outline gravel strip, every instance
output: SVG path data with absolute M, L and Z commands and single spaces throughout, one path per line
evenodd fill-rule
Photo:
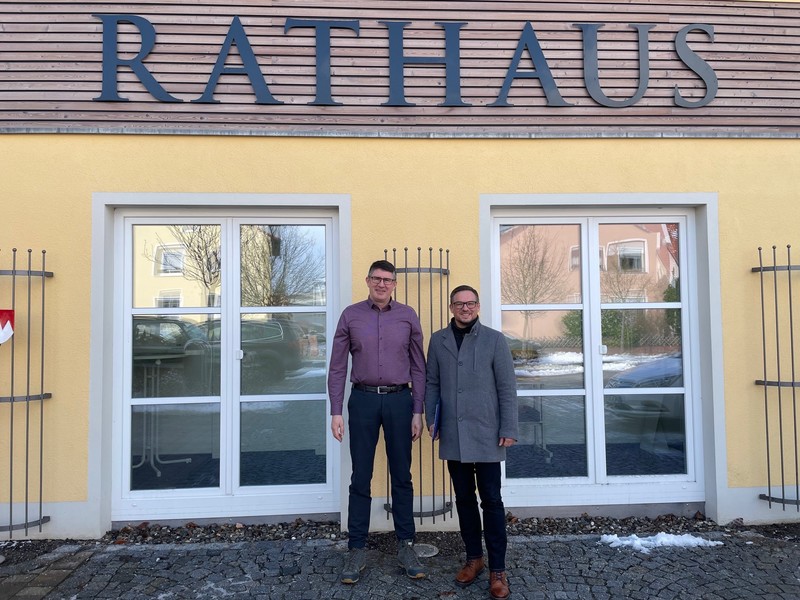
M 0 542 L 0 561 L 3 567 L 28 561 L 65 544 L 93 545 L 100 544 L 131 544 L 231 543 L 276 540 L 329 539 L 334 540 L 347 539 L 347 534 L 340 531 L 340 521 L 312 521 L 299 518 L 291 522 L 275 524 L 225 524 L 199 525 L 192 523 L 175 527 L 145 522 L 138 525 L 108 532 L 99 540 L 12 540 Z M 654 518 L 643 517 L 613 518 L 586 515 L 570 518 L 518 518 L 508 512 L 508 536 L 546 536 L 615 534 L 622 536 L 635 534 L 641 537 L 662 532 L 671 534 L 738 533 L 749 531 L 769 537 L 800 543 L 800 522 L 753 526 L 745 526 L 738 520 L 724 526 L 707 519 L 700 512 L 692 517 L 665 515 Z M 460 555 L 463 549 L 459 534 L 455 532 L 418 532 L 416 542 L 434 545 L 444 555 Z M 368 540 L 368 548 L 390 553 L 397 551 L 393 533 L 372 533 Z

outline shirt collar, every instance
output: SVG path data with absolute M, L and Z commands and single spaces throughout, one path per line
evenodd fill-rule
M 367 300 L 368 304 L 368 306 L 372 309 L 376 309 L 380 311 L 382 309 L 368 296 Z M 391 297 L 390 299 L 384 310 L 389 310 L 391 309 L 394 302 L 394 301 Z

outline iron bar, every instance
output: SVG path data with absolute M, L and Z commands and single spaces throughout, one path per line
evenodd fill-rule
M 448 299 L 448 307 L 449 305 L 449 294 L 451 289 L 450 280 L 450 261 L 449 248 L 446 252 L 446 267 L 445 271 L 446 283 L 445 287 L 446 291 L 446 296 Z M 447 478 L 449 485 L 449 495 L 450 501 L 448 505 L 451 519 L 453 515 L 453 509 L 454 503 L 452 478 Z M 445 476 L 443 472 L 443 481 Z M 449 319 L 447 319 L 448 323 Z
M 800 387 L 800 382 L 796 381 L 780 381 L 770 380 L 756 379 L 755 384 L 762 386 L 768 387 L 772 387 L 793 388 Z
M 0 403 L 21 402 L 25 400 L 29 396 L 16 396 L 12 397 L 8 396 L 2 396 L 0 399 Z M 34 394 L 30 395 L 30 400 L 40 400 L 53 398 L 51 393 L 44 393 L 42 394 Z
M 14 462 L 14 424 L 15 418 L 14 414 L 15 400 L 15 336 L 12 335 L 11 339 L 10 360 L 10 395 L 11 401 L 9 410 L 10 416 L 9 449 L 9 527 L 13 522 L 13 484 Z M 12 247 L 12 263 L 11 306 L 12 314 L 16 315 L 16 279 L 17 275 L 16 262 L 17 249 Z M 11 528 L 9 529 L 9 538 L 13 536 Z
M 45 275 L 46 251 L 42 249 L 41 290 L 41 319 L 40 342 L 40 392 L 39 396 L 43 399 L 44 395 L 45 355 Z M 42 532 L 43 500 L 43 465 L 44 443 L 44 433 L 43 429 L 44 419 L 44 402 L 40 402 L 39 406 L 40 410 L 39 419 L 39 499 L 39 531 Z
M 792 280 L 791 272 L 792 270 L 791 249 L 791 245 L 787 245 L 787 272 L 790 339 L 791 363 L 791 379 L 792 383 L 796 383 L 795 354 L 794 330 L 793 309 Z M 792 403 L 793 425 L 794 451 L 794 462 L 795 470 L 794 474 L 795 482 L 795 498 L 800 499 L 800 473 L 798 469 L 798 442 L 797 419 L 797 396 L 795 386 L 792 386 Z M 800 511 L 800 502 L 796 506 L 799 513 Z
M 420 525 L 423 524 L 423 511 L 421 487 L 423 480 L 423 454 L 422 445 L 421 440 L 418 446 L 418 471 L 420 486 Z M 421 281 L 422 275 L 417 269 L 417 303 L 415 308 L 419 319 L 421 319 L 422 315 L 422 302 Z M 417 247 L 417 265 L 421 267 L 421 247 Z
M 16 270 L 18 269 L 4 270 L 0 269 L 0 276 L 23 275 L 27 275 L 29 270 Z M 43 269 L 40 271 L 31 271 L 31 276 L 53 277 L 54 273 Z
M 26 351 L 26 388 L 25 411 L 25 473 L 24 510 L 25 534 L 28 535 L 29 509 L 29 497 L 30 483 L 29 476 L 30 454 L 30 426 L 31 360 L 31 308 L 32 278 L 31 274 L 32 266 L 32 251 L 29 247 L 27 251 L 27 328 Z
M 767 500 L 770 504 L 773 502 L 778 503 L 784 505 L 794 505 L 798 506 L 798 510 L 800 510 L 800 500 L 796 499 L 791 499 L 775 497 L 765 494 L 760 494 L 758 499 Z
M 759 263 L 760 270 L 759 271 L 761 306 L 762 346 L 763 377 L 764 381 L 768 381 L 766 340 L 766 327 L 765 304 L 764 281 L 763 258 L 763 250 L 760 246 L 758 249 Z M 764 388 L 764 400 L 765 422 L 767 475 L 768 487 L 768 492 L 767 497 L 770 509 L 772 507 L 771 474 L 770 439 L 769 432 L 769 414 L 768 391 L 766 385 Z
M 750 272 L 768 272 L 781 271 L 790 270 L 788 271 L 796 270 L 800 270 L 800 265 L 785 265 L 763 266 L 756 267 L 752 267 Z M 761 250 L 761 248 L 758 249 Z
M 435 331 L 433 314 L 434 310 L 433 259 L 433 248 L 429 246 L 429 267 L 428 271 L 429 305 L 429 318 L 431 326 L 431 331 Z M 435 488 L 435 447 L 434 442 L 431 438 L 430 454 L 431 464 L 431 479 L 432 519 L 432 523 L 436 524 L 436 497 L 434 492 Z M 425 424 L 423 421 L 423 436 L 426 429 Z M 421 452 L 422 443 L 420 444 L 420 456 Z M 420 459 L 420 464 L 423 462 Z
M 785 489 L 785 467 L 783 443 L 782 387 L 779 385 L 782 379 L 781 372 L 780 328 L 779 323 L 780 319 L 778 285 L 778 273 L 777 269 L 773 273 L 773 289 L 774 297 L 773 301 L 775 321 L 776 372 L 777 380 L 779 384 L 777 387 L 779 443 L 779 455 L 781 482 L 781 489 L 782 497 L 786 498 Z M 777 259 L 776 246 L 772 245 L 773 266 L 777 268 Z
M 48 516 L 44 516 L 39 519 L 35 521 L 28 523 L 23 523 L 11 525 L 6 525 L 0 526 L 0 532 L 8 531 L 10 535 L 9 534 L 10 539 L 13 536 L 12 532 L 18 530 L 37 525 L 41 528 L 42 525 L 51 521 L 51 518 Z

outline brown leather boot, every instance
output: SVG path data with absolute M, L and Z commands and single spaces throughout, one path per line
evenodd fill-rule
M 462 588 L 465 588 L 474 583 L 480 573 L 484 571 L 485 565 L 483 557 L 478 557 L 480 558 L 468 559 L 465 564 L 458 573 L 455 578 L 456 585 Z
M 490 594 L 492 599 L 497 600 L 504 600 L 510 596 L 510 591 L 507 579 L 506 574 L 503 570 L 502 572 L 490 572 Z

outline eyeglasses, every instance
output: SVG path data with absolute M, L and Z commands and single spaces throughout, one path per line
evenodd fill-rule
M 372 284 L 377 285 L 382 282 L 388 286 L 395 282 L 396 280 L 392 278 L 381 277 L 373 276 L 369 276 L 368 279 Z
M 464 307 L 471 309 L 475 308 L 479 303 L 476 301 L 471 301 L 463 302 L 458 301 L 452 302 L 451 306 L 458 311 Z

